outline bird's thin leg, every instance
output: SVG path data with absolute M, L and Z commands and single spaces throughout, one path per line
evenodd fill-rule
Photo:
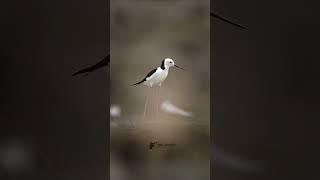
M 157 92 L 157 108 L 156 106 L 157 110 L 157 120 L 159 120 L 159 111 L 160 97 L 160 90 L 161 86 L 159 86 Z
M 146 113 L 148 100 L 149 93 L 151 89 L 152 88 L 148 87 L 147 94 L 145 100 L 144 113 L 144 121 L 146 117 Z
M 157 116 L 156 112 L 157 114 L 157 109 L 156 111 L 157 107 L 157 87 L 155 87 L 155 90 L 153 96 L 154 94 L 153 108 L 152 106 L 153 110 L 153 114 L 152 112 L 153 117 L 151 118 L 155 118 L 156 121 Z

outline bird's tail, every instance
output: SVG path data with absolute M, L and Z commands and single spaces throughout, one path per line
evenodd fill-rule
M 146 80 L 142 80 L 136 83 L 131 85 L 131 86 L 135 86 L 140 84 L 144 82 Z
M 101 68 L 105 66 L 108 66 L 110 62 L 110 55 L 108 55 L 99 62 L 89 67 L 78 71 L 72 74 L 72 76 L 76 76 L 76 75 L 85 73 L 89 73 L 97 69 Z

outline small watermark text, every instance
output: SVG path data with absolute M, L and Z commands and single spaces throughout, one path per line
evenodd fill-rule
M 150 142 L 149 145 L 149 149 L 151 150 L 155 148 L 158 148 L 172 146 L 176 146 L 176 144 L 170 143 L 160 143 L 156 141 L 154 142 Z

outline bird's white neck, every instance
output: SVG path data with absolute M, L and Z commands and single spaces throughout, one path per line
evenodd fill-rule
M 160 66 L 159 69 L 163 71 L 168 71 L 169 69 L 168 65 L 167 67 L 166 65 L 163 70 Z

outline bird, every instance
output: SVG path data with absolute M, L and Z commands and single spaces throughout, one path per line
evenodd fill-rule
M 72 76 L 74 76 L 85 73 L 89 73 L 96 70 L 109 65 L 110 63 L 110 54 L 109 54 L 105 57 L 99 62 L 89 67 L 78 71 L 72 74 Z
M 160 89 L 162 84 L 165 80 L 167 77 L 169 72 L 169 68 L 174 67 L 184 70 L 184 69 L 174 63 L 173 59 L 169 58 L 164 58 L 162 61 L 160 66 L 150 71 L 145 77 L 145 78 L 138 82 L 131 85 L 132 86 L 143 85 L 148 87 L 149 89 L 146 96 L 145 101 L 144 112 L 143 116 L 145 120 L 147 107 L 149 93 L 152 87 L 156 86 L 157 87 L 158 87 L 156 98 L 157 112 L 157 120 L 159 116 L 159 99 Z
M 239 24 L 233 22 L 229 20 L 224 17 L 213 12 L 211 12 L 210 15 L 211 16 L 221 20 L 235 26 L 243 29 L 247 29 L 247 28 Z

